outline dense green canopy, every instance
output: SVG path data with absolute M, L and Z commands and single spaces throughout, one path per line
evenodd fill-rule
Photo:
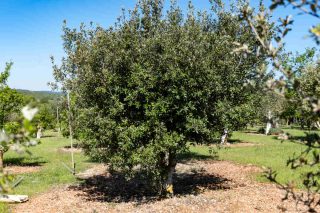
M 258 44 L 249 27 L 235 15 L 238 11 L 233 7 L 229 12 L 217 4 L 213 4 L 213 12 L 196 12 L 190 3 L 187 15 L 183 13 L 173 1 L 168 12 L 163 10 L 163 1 L 142 0 L 132 11 L 121 16 L 115 26 L 107 29 L 99 27 L 88 28 L 81 26 L 79 31 L 64 27 L 64 46 L 67 56 L 60 67 L 54 66 L 54 74 L 57 81 L 62 84 L 65 90 L 70 90 L 75 100 L 75 107 L 78 113 L 77 118 L 80 122 L 78 128 L 87 154 L 96 159 L 110 164 L 110 168 L 123 171 L 130 176 L 137 172 L 144 172 L 156 186 L 171 191 L 172 172 L 177 162 L 178 154 L 187 151 L 188 142 L 209 143 L 221 135 L 224 129 L 236 130 L 244 127 L 254 115 L 254 108 L 263 77 L 255 70 L 264 63 L 264 58 L 234 53 L 234 43 L 248 42 L 253 46 Z

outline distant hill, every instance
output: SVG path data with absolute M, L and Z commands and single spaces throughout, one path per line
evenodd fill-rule
M 62 95 L 62 93 L 49 91 L 34 91 L 19 89 L 15 89 L 19 92 L 25 95 L 28 95 L 33 97 L 37 99 L 37 100 L 44 101 L 53 100 L 57 98 Z

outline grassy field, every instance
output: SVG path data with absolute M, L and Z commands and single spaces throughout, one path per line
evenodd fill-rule
M 69 145 L 69 140 L 59 136 L 54 132 L 47 132 L 42 140 L 41 138 L 41 144 L 37 146 L 29 148 L 29 151 L 33 154 L 30 156 L 26 154 L 24 158 L 16 153 L 10 151 L 5 154 L 5 164 L 21 166 L 42 166 L 41 171 L 19 175 L 24 177 L 23 181 L 14 189 L 14 194 L 25 194 L 31 196 L 37 193 L 40 193 L 45 191 L 52 187 L 60 184 L 73 183 L 77 182 L 77 179 L 64 167 L 62 163 L 69 165 L 71 165 L 71 153 L 58 151 L 59 148 Z M 77 172 L 81 171 L 89 167 L 92 163 L 81 153 L 75 153 L 76 168 Z M 6 205 L 0 205 L 0 212 L 2 212 L 6 209 Z
M 70 165 L 71 159 L 70 153 L 60 152 L 59 148 L 69 145 L 69 141 L 53 132 L 48 132 L 42 140 L 41 144 L 35 147 L 30 148 L 32 155 L 23 157 L 10 151 L 5 154 L 5 164 L 27 166 L 42 166 L 41 170 L 37 172 L 23 174 L 24 180 L 15 189 L 14 194 L 26 194 L 30 196 L 43 192 L 54 186 L 61 184 L 76 183 L 77 179 L 63 166 L 63 162 Z M 243 132 L 235 132 L 232 136 L 231 140 L 240 142 L 249 142 L 255 146 L 248 146 L 224 148 L 218 150 L 218 156 L 219 160 L 225 160 L 243 164 L 251 164 L 263 167 L 270 167 L 278 172 L 278 180 L 283 183 L 293 180 L 297 183 L 297 187 L 302 187 L 301 180 L 301 175 L 307 170 L 301 169 L 293 171 L 285 165 L 287 161 L 294 153 L 298 154 L 307 147 L 300 143 L 295 143 L 290 141 L 282 142 L 273 136 L 269 136 L 254 134 Z M 195 158 L 211 158 L 212 156 L 209 152 L 208 146 L 190 146 L 191 155 L 188 157 Z M 86 157 L 80 153 L 75 153 L 76 168 L 78 172 L 83 170 L 94 164 Z M 303 131 L 294 129 L 286 129 L 284 130 L 294 136 L 305 136 Z M 260 173 L 256 178 L 260 181 L 267 181 Z M 0 212 L 5 212 L 8 206 L 0 205 Z
M 297 155 L 306 149 L 306 145 L 290 141 L 282 141 L 275 138 L 275 136 L 270 136 L 246 133 L 247 132 L 234 132 L 231 139 L 233 140 L 255 144 L 255 146 L 234 147 L 228 148 L 217 149 L 218 159 L 230 161 L 242 164 L 251 164 L 266 168 L 270 167 L 278 173 L 277 180 L 282 183 L 288 183 L 288 181 L 293 181 L 299 189 L 303 187 L 302 182 L 301 183 L 303 173 L 307 172 L 307 168 L 292 170 L 287 166 L 287 160 L 295 154 Z M 191 152 L 195 153 L 202 156 L 210 156 L 207 146 L 197 146 L 195 147 L 191 147 Z M 283 130 L 293 136 L 305 136 L 304 131 L 293 129 L 285 129 Z M 267 181 L 265 177 L 260 173 L 256 178 L 260 181 Z

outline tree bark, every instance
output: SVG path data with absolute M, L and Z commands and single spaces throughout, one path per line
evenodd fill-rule
M 163 190 L 161 191 L 165 191 L 165 194 L 169 196 L 173 196 L 174 192 L 173 183 L 173 175 L 175 171 L 176 163 L 175 155 L 171 153 L 169 153 L 168 159 L 168 163 L 166 167 L 166 179 L 164 181 L 163 186 Z
M 272 118 L 271 111 L 268 111 L 267 118 L 267 122 L 265 131 L 265 135 L 268 135 L 272 126 L 272 119 L 271 121 Z
M 220 145 L 221 144 L 222 145 L 226 143 L 227 142 L 228 130 L 226 129 L 224 129 L 224 131 L 221 137 Z
M 40 127 L 37 132 L 37 139 L 41 139 L 42 135 L 42 128 Z
M 0 173 L 2 173 L 4 169 L 4 166 L 3 159 L 4 152 L 1 148 L 0 150 Z

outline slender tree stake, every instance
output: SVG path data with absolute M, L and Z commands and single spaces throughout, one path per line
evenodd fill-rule
M 71 153 L 72 165 L 72 169 L 73 169 L 72 173 L 75 174 L 75 164 L 74 160 L 73 145 L 73 134 L 71 122 L 71 106 L 70 97 L 70 93 L 71 92 L 67 91 L 67 99 L 68 105 L 69 117 L 68 115 L 69 119 L 69 129 L 70 143 Z

